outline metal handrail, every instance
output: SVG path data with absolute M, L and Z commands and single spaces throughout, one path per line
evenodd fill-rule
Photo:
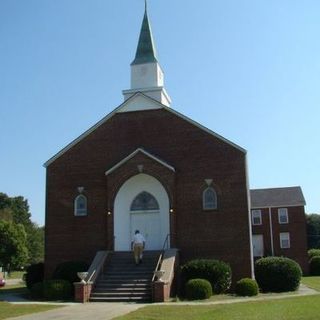
M 163 254 L 163 253 L 162 251 L 158 259 L 156 267 L 153 273 L 153 276 L 151 282 L 154 282 L 155 278 L 155 274 L 157 270 L 158 270 L 162 260 Z
M 163 254 L 164 256 L 165 247 L 168 246 L 168 241 L 172 234 L 168 233 L 166 237 L 162 248 L 161 253 L 158 260 L 156 267 L 153 273 L 152 282 L 154 281 L 155 277 L 155 272 L 159 270 L 160 264 L 162 260 Z

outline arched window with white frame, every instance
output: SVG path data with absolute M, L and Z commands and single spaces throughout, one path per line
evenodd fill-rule
M 145 191 L 144 191 L 140 193 L 134 198 L 134 199 L 130 207 L 130 211 L 144 211 L 159 210 L 159 205 L 157 199 L 151 194 Z
M 213 210 L 217 209 L 217 196 L 216 191 L 211 187 L 207 187 L 203 192 L 203 210 Z
M 85 196 L 81 194 L 76 197 L 74 203 L 74 215 L 77 216 L 86 216 L 87 214 L 87 200 L 86 196 Z

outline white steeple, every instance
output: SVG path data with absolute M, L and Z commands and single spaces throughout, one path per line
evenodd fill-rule
M 127 90 L 123 90 L 124 99 L 126 100 L 137 92 L 141 92 L 167 106 L 170 106 L 171 100 L 164 88 L 164 77 L 163 72 L 158 62 L 154 42 L 150 25 L 147 12 L 147 5 L 145 5 L 145 11 L 140 33 L 135 59 L 131 64 L 131 89 Z

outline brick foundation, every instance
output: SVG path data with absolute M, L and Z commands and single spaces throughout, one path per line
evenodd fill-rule
M 92 288 L 92 283 L 87 283 L 78 282 L 74 283 L 75 294 L 74 297 L 75 302 L 85 303 L 89 301 Z

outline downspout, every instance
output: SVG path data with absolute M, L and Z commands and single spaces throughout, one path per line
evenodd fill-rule
M 271 207 L 267 208 L 269 209 L 269 219 L 270 233 L 270 237 L 271 251 L 271 255 L 274 256 L 274 250 L 273 235 L 272 219 L 272 216 Z
M 254 279 L 255 278 L 254 267 L 253 247 L 252 240 L 252 229 L 251 210 L 251 201 L 249 184 L 248 167 L 247 153 L 246 155 L 245 153 L 245 164 L 246 184 L 247 191 L 248 211 L 248 218 L 249 232 L 250 252 L 250 256 L 251 274 L 251 278 Z

